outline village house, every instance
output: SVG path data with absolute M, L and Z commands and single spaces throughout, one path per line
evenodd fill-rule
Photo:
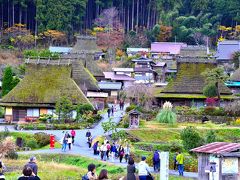
M 158 59 L 160 58 L 164 60 L 170 60 L 175 58 L 173 57 L 179 56 L 182 47 L 187 47 L 187 44 L 179 42 L 154 42 L 152 43 L 151 44 L 151 57 L 154 59 Z
M 45 64 L 40 62 L 37 64 L 27 64 L 26 73 L 25 77 L 20 81 L 18 85 L 2 98 L 0 105 L 6 107 L 5 116 L 5 120 L 8 122 L 22 122 L 31 121 L 36 119 L 42 114 L 53 114 L 56 102 L 63 96 L 67 97 L 71 100 L 73 104 L 86 103 L 92 104 L 91 103 L 84 94 L 80 88 L 71 76 L 72 70 L 71 64 L 67 63 L 61 62 L 57 64 L 46 64 L 45 60 Z
M 63 54 L 67 55 L 65 54 L 70 54 L 70 53 L 72 49 L 72 47 L 64 47 L 54 46 L 50 46 L 49 49 L 50 52 L 53 53 L 58 53 L 63 55 Z
M 217 62 L 213 60 L 204 59 L 200 59 L 196 58 L 191 60 L 182 58 L 177 60 L 177 70 L 178 72 L 175 79 L 168 83 L 168 85 L 163 89 L 155 89 L 155 97 L 157 101 L 158 105 L 162 106 L 165 101 L 171 101 L 174 105 L 199 106 L 204 106 L 204 102 L 206 98 L 203 94 L 203 87 L 205 86 L 205 82 L 204 77 L 200 73 L 204 72 L 208 67 L 209 69 L 217 67 Z M 221 84 L 220 87 L 221 98 L 224 100 L 230 100 L 233 98 L 230 90 L 223 84 Z
M 235 52 L 240 51 L 240 41 L 234 40 L 226 40 L 219 42 L 217 47 L 217 51 L 215 56 L 218 63 L 232 63 L 233 56 Z
M 212 142 L 214 143 L 207 144 L 200 147 L 195 148 L 191 150 L 192 152 L 197 153 L 198 157 L 198 179 L 203 180 L 239 180 L 240 178 L 240 143 L 217 142 L 216 142 Z

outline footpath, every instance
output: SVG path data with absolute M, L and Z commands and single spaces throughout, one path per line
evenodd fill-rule
M 76 133 L 75 144 L 72 149 L 72 150 L 64 152 L 61 151 L 61 149 L 53 149 L 37 150 L 33 151 L 17 152 L 20 154 L 40 154 L 44 153 L 49 154 L 64 154 L 79 155 L 95 159 L 100 160 L 100 156 L 95 156 L 94 157 L 92 148 L 88 148 L 87 140 L 85 136 L 88 129 L 83 129 L 85 130 L 76 130 Z M 94 138 L 101 135 L 104 135 L 104 131 L 101 125 L 102 122 L 107 122 L 109 119 L 107 113 L 102 116 L 103 117 L 101 121 L 93 128 L 89 129 L 93 137 Z M 63 130 L 22 130 L 24 131 L 19 131 L 21 132 L 32 133 L 42 132 L 55 135 L 57 139 L 61 139 L 63 136 Z M 125 111 L 120 111 L 118 106 L 117 105 L 117 110 L 112 117 L 112 121 L 116 122 L 114 123 L 119 123 Z M 197 179 L 197 173 L 188 172 L 184 172 L 184 177 L 189 178 Z M 121 163 L 117 160 L 112 161 L 110 157 L 110 160 L 107 160 L 107 162 L 112 163 L 116 165 L 126 167 L 127 163 L 123 162 Z M 13 126 L 6 126 L 10 132 L 19 132 L 13 128 Z M 178 176 L 178 172 L 170 169 L 169 174 Z M 0 131 L 4 130 L 5 126 L 0 126 Z M 151 167 L 152 171 L 153 173 L 153 167 L 152 169 Z

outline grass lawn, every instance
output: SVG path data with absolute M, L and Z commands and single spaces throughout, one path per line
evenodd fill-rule
M 42 154 L 40 155 L 34 155 L 37 157 L 39 169 L 39 178 L 46 180 L 52 180 L 79 179 L 87 172 L 87 168 L 88 164 L 93 163 L 97 166 L 98 175 L 101 169 L 107 169 L 109 173 L 110 179 L 117 179 L 125 175 L 126 173 L 124 168 L 114 165 L 110 163 L 106 163 L 89 158 L 79 156 L 69 155 L 61 155 L 57 154 L 53 155 Z M 28 158 L 32 155 L 25 156 L 27 155 L 20 155 L 19 160 L 4 160 L 5 165 L 6 165 L 10 172 L 5 173 L 7 180 L 17 179 L 21 174 L 22 169 L 24 165 L 28 162 Z

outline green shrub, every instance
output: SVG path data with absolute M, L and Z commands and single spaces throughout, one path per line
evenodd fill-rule
M 3 107 L 0 107 L 0 118 L 4 118 L 5 111 Z
M 185 128 L 181 131 L 180 136 L 183 143 L 184 149 L 188 151 L 201 145 L 202 145 L 203 140 L 200 135 L 198 131 L 195 127 L 190 126 Z
M 30 149 L 34 149 L 38 148 L 38 144 L 36 139 L 34 138 L 32 138 L 30 139 L 25 142 L 25 146 L 28 147 L 32 148 Z
M 25 58 L 31 57 L 32 58 L 36 58 L 41 57 L 48 58 L 50 57 L 52 59 L 59 59 L 60 55 L 59 53 L 55 53 L 49 52 L 51 51 L 47 49 L 45 50 L 46 49 L 42 50 L 32 49 L 30 50 L 25 50 L 23 53 Z
M 48 122 L 46 121 L 49 120 L 50 120 L 54 117 L 52 115 L 46 114 L 41 114 L 38 120 L 44 123 Z
M 215 131 L 211 130 L 209 131 L 208 131 L 206 135 L 206 139 L 205 142 L 207 143 L 211 143 L 216 141 L 216 136 Z
M 42 147 L 48 145 L 50 142 L 50 136 L 48 134 L 40 132 L 41 133 L 35 133 L 34 135 L 34 139 L 35 137 L 37 144 L 40 146 L 38 147 Z
M 132 104 L 126 108 L 126 112 L 130 112 L 132 110 L 137 108 L 138 107 L 134 104 Z

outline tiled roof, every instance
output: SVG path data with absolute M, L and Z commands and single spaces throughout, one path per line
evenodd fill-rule
M 180 43 L 168 42 L 155 42 L 151 43 L 151 52 L 167 53 L 175 55 L 180 54 L 181 47 L 185 47 L 188 46 L 184 43 Z
M 116 72 L 134 72 L 133 68 L 113 68 L 113 71 Z
M 132 62 L 153 62 L 153 60 L 148 58 L 142 57 L 141 57 L 137 59 L 133 59 Z
M 99 82 L 98 85 L 100 88 L 100 89 L 105 90 L 120 90 L 122 87 L 122 83 L 120 82 Z
M 147 48 L 127 48 L 127 53 L 132 52 L 149 52 L 149 49 Z
M 217 60 L 231 60 L 233 58 L 233 54 L 238 51 L 240 51 L 240 41 L 221 41 L 223 42 L 219 42 L 216 55 L 215 56 Z
M 157 67 L 162 67 L 166 65 L 166 62 L 157 62 L 156 65 L 153 65 Z
M 135 79 L 124 74 L 116 74 L 113 72 L 103 72 L 104 75 L 106 79 L 125 81 L 134 81 Z
M 220 142 L 212 142 L 214 143 L 207 144 L 203 146 L 196 148 L 195 148 L 191 150 L 192 152 L 201 153 L 216 154 L 227 153 L 235 151 L 240 150 L 240 143 L 236 143 Z
M 56 53 L 54 52 L 59 53 L 71 53 L 69 52 L 73 49 L 70 47 L 60 47 L 50 46 L 49 48 L 50 52 L 52 52 Z

